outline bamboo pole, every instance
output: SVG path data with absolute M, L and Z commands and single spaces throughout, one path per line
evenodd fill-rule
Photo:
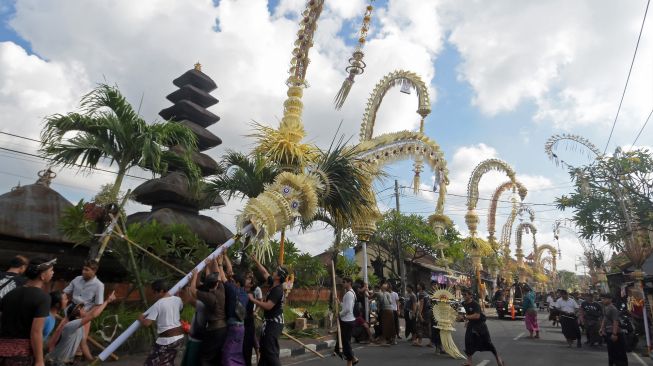
M 118 222 L 121 212 L 129 197 L 132 190 L 128 190 L 118 208 L 118 212 L 115 217 L 111 215 L 112 220 L 103 233 L 100 238 L 101 244 L 95 259 L 99 263 L 108 244 L 115 227 L 117 226 Z
M 338 300 L 336 282 L 335 266 L 335 262 L 332 260 L 331 264 L 332 270 L 333 295 L 335 315 L 336 316 L 337 332 L 338 347 L 339 353 L 342 357 L 343 348 L 342 343 L 342 339 L 340 325 L 339 321 Z
M 153 253 L 152 253 L 132 240 L 127 237 L 124 233 L 119 227 L 116 229 L 120 238 L 128 242 L 128 244 L 132 245 L 147 255 L 156 260 L 160 263 L 164 265 L 178 273 L 182 275 L 186 275 L 186 273 L 181 270 Z
M 141 324 L 138 320 L 133 323 L 104 350 L 92 364 L 93 365 L 97 365 L 108 358 L 110 354 L 114 352 L 119 347 L 132 335 L 137 331 Z M 241 232 L 230 239 L 209 255 L 206 259 L 211 259 L 221 254 L 232 245 L 240 235 L 247 235 L 251 233 L 254 228 L 250 223 L 241 230 Z M 168 292 L 170 295 L 174 295 L 188 283 L 193 272 L 190 272 L 176 283 Z M 205 260 L 203 260 L 194 268 L 200 273 L 205 267 Z M 146 314 L 151 310 L 149 309 L 143 313 Z
M 283 266 L 284 262 L 285 246 L 285 228 L 281 230 L 280 243 L 279 262 L 279 266 Z
M 287 337 L 291 340 L 297 343 L 306 349 L 310 351 L 323 359 L 325 358 L 325 356 L 313 349 L 308 347 L 307 345 L 303 343 L 298 339 L 288 334 L 287 332 L 283 331 L 282 334 Z
M 87 340 L 94 346 L 100 349 L 101 350 L 105 350 L 105 347 L 96 340 L 90 335 L 88 335 Z M 117 361 L 119 360 L 119 357 L 113 353 L 112 352 L 109 356 L 112 360 Z M 58 315 L 55 315 L 56 319 L 58 320 L 62 320 L 63 318 Z

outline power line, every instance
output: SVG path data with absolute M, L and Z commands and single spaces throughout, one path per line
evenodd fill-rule
M 6 135 L 23 139 L 40 143 L 42 143 L 42 141 L 24 136 L 19 135 L 11 133 L 0 131 L 0 134 L 2 134 Z
M 557 204 L 553 203 L 543 203 L 525 202 L 521 202 L 525 205 L 540 206 L 556 206 L 557 208 Z M 451 193 L 447 193 L 445 194 L 449 196 L 467 198 L 467 195 L 463 195 Z M 478 200 L 484 200 L 491 201 L 494 199 L 490 198 L 479 197 Z M 503 200 L 497 200 L 497 202 L 509 203 L 513 203 L 511 201 Z M 432 192 L 434 192 L 433 191 L 426 189 L 418 189 L 419 191 Z M 401 187 L 404 188 L 411 188 L 409 187 Z
M 12 153 L 33 157 L 48 161 L 52 161 L 52 159 L 36 154 L 22 151 L 8 148 L 0 146 L 0 150 L 3 150 Z M 101 168 L 85 166 L 80 164 L 73 163 L 71 165 L 79 167 L 79 168 L 88 169 L 114 174 L 118 174 L 117 172 Z M 148 178 L 141 177 L 129 174 L 125 174 L 126 178 L 127 177 L 143 180 L 147 182 Z
M 623 92 L 620 101 L 618 108 L 611 130 L 610 134 L 603 153 L 605 155 L 613 134 L 620 111 L 625 95 L 633 67 L 636 57 L 645 22 L 647 15 L 648 9 L 650 4 L 650 0 L 648 0 L 647 3 L 644 16 L 642 22 L 637 41 L 634 53 L 631 62 Z
M 636 143 L 646 126 L 650 119 L 652 114 L 653 114 L 653 109 L 652 109 L 648 116 L 643 125 L 639 131 L 631 146 L 631 150 Z

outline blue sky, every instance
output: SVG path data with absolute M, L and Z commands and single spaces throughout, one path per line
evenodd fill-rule
M 539 243 L 552 242 L 552 221 L 568 214 L 556 212 L 550 205 L 555 197 L 567 191 L 570 185 L 566 172 L 548 160 L 542 147 L 551 134 L 572 133 L 584 135 L 603 149 L 617 106 L 646 2 L 636 1 L 620 7 L 609 1 L 579 1 L 571 5 L 562 0 L 536 4 L 507 0 L 487 4 L 481 13 L 475 1 L 376 1 L 371 31 L 365 51 L 368 68 L 359 76 L 343 110 L 336 112 L 329 103 L 343 79 L 346 61 L 353 49 L 365 2 L 361 0 L 329 0 L 320 20 L 307 77 L 312 86 L 305 93 L 305 119 L 309 140 L 323 145 L 332 139 L 340 120 L 344 121 L 341 131 L 355 142 L 366 99 L 377 80 L 394 69 L 402 68 L 417 72 L 431 87 L 432 112 L 426 121 L 425 133 L 440 144 L 449 164 L 451 184 L 445 210 L 464 232 L 464 197 L 466 182 L 473 167 L 482 160 L 495 156 L 508 162 L 532 191 L 525 201 L 548 205 L 536 205 Z M 117 83 L 134 105 L 143 97 L 143 116 L 153 121 L 158 111 L 169 104 L 163 97 L 174 89 L 170 82 L 199 59 L 220 87 L 213 94 L 222 102 L 211 109 L 223 119 L 210 129 L 224 139 L 224 144 L 208 153 L 216 159 L 227 149 L 248 150 L 253 144 L 244 137 L 252 120 L 274 125 L 280 116 L 284 92 L 283 80 L 303 0 L 241 1 L 227 0 L 188 3 L 180 0 L 93 2 L 66 0 L 56 5 L 30 0 L 0 2 L 0 98 L 0 131 L 37 137 L 43 116 L 73 110 L 81 96 L 101 80 Z M 631 142 L 653 103 L 653 47 L 650 20 L 644 30 L 642 44 L 610 149 Z M 416 97 L 392 89 L 387 95 L 377 117 L 378 133 L 417 128 Z M 44 165 L 35 159 L 5 152 L 1 153 L 0 191 L 7 191 L 19 181 L 28 183 Z M 75 171 L 61 170 L 54 187 L 71 200 L 89 199 L 100 184 L 111 181 L 111 174 L 76 175 Z M 428 215 L 434 208 L 433 194 L 413 195 L 408 188 L 401 193 L 402 211 Z M 317 230 L 293 237 L 303 249 L 315 253 L 329 247 L 330 231 Z M 395 178 L 405 187 L 412 179 L 410 160 L 388 166 L 389 178 L 375 184 L 379 192 L 392 185 Z M 242 203 L 234 202 L 219 211 L 206 213 L 230 226 Z M 37 145 L 0 135 L 0 146 L 34 153 Z M 494 172 L 481 181 L 481 197 L 486 199 L 504 178 Z M 653 146 L 653 127 L 645 130 L 637 145 Z M 381 210 L 394 203 L 388 189 L 378 195 Z M 560 241 L 572 254 L 581 250 L 569 237 Z M 503 225 L 509 206 L 500 204 L 497 225 Z M 583 162 L 563 145 L 560 154 L 573 161 Z M 559 262 L 562 268 L 574 269 L 573 254 Z M 488 202 L 478 202 L 482 227 Z M 422 183 L 431 186 L 430 173 L 423 173 Z M 126 185 L 133 188 L 142 181 L 128 178 Z M 148 208 L 132 203 L 130 212 Z M 148 172 L 134 172 L 137 176 L 148 177 Z

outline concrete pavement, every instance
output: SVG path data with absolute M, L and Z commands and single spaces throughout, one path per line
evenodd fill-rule
M 567 365 L 584 366 L 607 365 L 607 352 L 605 347 L 593 348 L 583 345 L 583 348 L 568 348 L 559 327 L 553 328 L 550 322 L 546 321 L 547 314 L 540 312 L 541 339 L 527 339 L 528 334 L 521 319 L 515 320 L 499 320 L 495 318 L 488 318 L 488 324 L 494 344 L 507 365 L 534 366 L 562 366 Z M 452 359 L 448 356 L 436 355 L 434 349 L 425 347 L 420 348 L 411 346 L 409 342 L 402 340 L 397 346 L 387 347 L 372 345 L 356 346 L 355 353 L 360 359 L 360 366 L 370 365 L 379 366 L 390 365 L 431 366 L 435 363 L 444 366 L 461 365 L 462 361 Z M 309 356 L 302 356 L 284 360 L 283 365 L 330 366 L 341 366 L 345 363 L 338 358 L 328 357 L 325 361 Z M 478 366 L 495 365 L 496 363 L 491 353 L 476 353 L 473 360 L 473 364 Z M 460 350 L 463 351 L 464 339 L 464 332 L 463 323 L 457 323 L 454 339 Z M 653 365 L 651 359 L 642 357 L 631 353 L 629 357 L 629 365 Z

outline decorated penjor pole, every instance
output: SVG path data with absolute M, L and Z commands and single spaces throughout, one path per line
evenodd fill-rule
M 98 365 L 99 361 L 104 361 L 114 352 L 131 336 L 136 332 L 141 325 L 141 323 L 137 320 L 131 324 L 128 328 L 98 355 L 98 359 L 93 363 Z M 227 249 L 241 236 L 251 234 L 254 225 L 250 224 L 244 227 L 240 232 L 218 248 L 207 257 L 207 259 L 216 257 Z M 176 283 L 168 292 L 171 295 L 175 295 L 184 287 L 188 284 L 192 272 L 189 273 Z M 205 268 L 205 262 L 203 259 L 195 268 L 199 273 Z M 147 314 L 151 308 L 144 313 Z

